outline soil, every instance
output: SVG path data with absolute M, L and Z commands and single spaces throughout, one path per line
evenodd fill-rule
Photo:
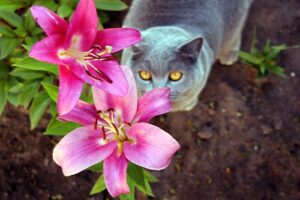
M 156 173 L 161 182 L 153 184 L 155 199 L 173 200 L 182 199 L 196 200 L 201 199 L 213 199 L 222 200 L 233 199 L 241 200 L 245 199 L 264 200 L 282 199 L 295 200 L 300 199 L 300 66 L 300 49 L 292 49 L 284 52 L 279 59 L 279 63 L 286 68 L 287 79 L 271 76 L 260 81 L 255 78 L 255 70 L 250 66 L 238 63 L 230 67 L 223 66 L 217 63 L 213 67 L 208 83 L 200 98 L 198 105 L 193 111 L 172 113 L 156 119 L 154 123 L 171 133 L 183 146 L 167 169 Z M 63 176 L 60 169 L 52 160 L 52 149 L 59 139 L 42 135 L 48 120 L 46 115 L 39 127 L 31 132 L 27 112 L 22 109 L 8 106 L 0 119 L 0 199 L 51 199 L 55 200 L 66 199 L 105 199 L 104 194 L 89 197 L 89 192 L 98 175 L 91 172 L 84 172 L 68 178 Z M 255 27 L 260 46 L 269 38 L 273 43 L 280 44 L 284 43 L 291 45 L 300 44 L 300 0 L 256 0 L 252 6 L 243 37 L 243 49 L 249 49 Z M 137 199 L 148 199 L 139 194 Z

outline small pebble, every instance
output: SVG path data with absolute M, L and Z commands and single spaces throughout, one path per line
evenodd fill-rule
M 240 112 L 236 112 L 236 116 L 238 117 L 242 117 L 243 114 Z
M 209 132 L 205 132 L 207 131 L 203 132 L 198 132 L 198 134 L 197 134 L 200 139 L 204 140 L 208 140 L 212 138 L 213 136 L 213 134 Z
M 262 131 L 263 135 L 268 135 L 273 131 L 270 127 L 266 126 L 262 126 Z
M 296 76 L 295 72 L 291 72 L 290 75 L 291 77 L 295 77 Z
M 225 171 L 227 175 L 231 175 L 232 173 L 232 171 L 228 166 Z

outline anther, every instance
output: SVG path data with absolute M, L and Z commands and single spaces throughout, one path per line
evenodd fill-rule
M 92 48 L 93 50 L 96 49 L 100 51 L 104 50 L 103 49 L 101 46 L 96 44 L 97 45 L 93 45 Z
M 111 124 L 115 131 L 115 134 L 116 132 L 118 136 L 119 134 L 120 136 L 119 131 L 115 124 L 111 122 Z
M 102 57 L 92 52 L 91 52 L 87 55 L 90 56 L 92 58 L 96 59 L 100 59 Z
M 98 119 L 96 119 L 94 125 L 94 129 L 97 130 L 98 126 Z
M 103 125 L 102 128 L 103 139 L 106 140 L 106 133 Z
M 112 108 L 110 108 L 106 111 L 109 112 L 113 112 L 116 111 Z
M 125 124 L 131 127 L 133 125 L 131 123 L 127 122 L 122 122 Z
M 85 70 L 88 75 L 93 78 L 99 81 L 103 81 L 103 80 L 109 83 L 110 83 L 114 82 L 105 74 L 95 67 L 92 67 L 94 70 L 100 77 L 97 77 L 92 74 L 89 70 L 87 66 L 85 69 Z

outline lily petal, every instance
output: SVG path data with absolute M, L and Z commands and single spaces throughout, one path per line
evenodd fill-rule
M 98 31 L 96 39 L 95 44 L 99 44 L 103 47 L 108 46 L 112 46 L 112 52 L 116 52 L 123 49 L 128 47 L 141 41 L 141 34 L 138 30 L 131 28 L 108 28 L 110 29 L 105 29 Z
M 169 112 L 171 109 L 171 103 L 169 98 L 170 94 L 170 89 L 168 88 L 158 88 L 144 94 L 140 99 L 139 97 L 137 111 L 135 117 L 135 121 L 140 122 L 147 122 L 152 118 L 155 116 L 163 114 Z
M 121 66 L 125 75 L 127 79 L 128 84 L 128 94 L 125 96 L 116 96 L 107 92 L 94 88 L 93 89 L 93 97 L 95 105 L 97 109 L 97 110 L 106 111 L 112 108 L 123 117 L 123 120 L 127 122 L 131 122 L 135 114 L 137 107 L 137 96 L 135 80 L 131 71 L 128 67 L 124 66 Z M 119 83 L 118 81 L 118 84 L 126 84 L 124 83 Z
M 127 80 L 121 67 L 116 61 L 101 61 L 97 60 L 91 61 L 90 62 L 91 65 L 87 66 L 88 68 L 88 72 L 86 71 L 84 66 L 74 60 L 69 59 L 64 62 L 69 64 L 67 65 L 70 66 L 71 71 L 79 78 L 96 88 L 106 91 L 108 91 L 112 94 L 120 96 L 125 96 L 128 92 L 128 85 Z M 98 73 L 96 73 L 95 69 L 99 70 L 99 71 L 104 73 L 111 81 L 111 83 L 101 78 Z
M 67 65 L 59 65 L 59 85 L 58 106 L 58 111 L 59 115 L 64 115 L 69 112 L 74 108 L 78 101 L 80 97 L 82 89 L 84 82 L 76 76 L 69 70 Z
M 33 45 L 29 53 L 29 56 L 36 59 L 40 61 L 46 62 L 54 64 L 58 64 L 61 63 L 59 56 L 58 58 L 58 53 L 59 49 L 62 49 L 63 38 L 59 35 L 52 35 L 40 41 Z
M 67 22 L 52 11 L 44 7 L 40 6 L 32 6 L 31 8 L 31 12 L 33 17 L 35 20 L 48 36 L 56 34 L 60 34 L 63 35 L 67 32 L 68 24 Z
M 71 19 L 67 33 L 65 44 L 64 44 L 66 49 L 67 49 L 71 46 L 82 51 L 86 51 L 90 49 L 95 40 L 97 33 L 98 22 L 98 18 L 94 0 L 80 0 L 80 1 L 77 6 Z
M 92 126 L 78 128 L 71 132 L 62 139 L 55 147 L 53 153 L 53 159 L 58 165 L 62 167 L 63 172 L 65 176 L 69 176 L 78 173 L 91 166 L 100 162 L 106 158 L 111 155 L 115 148 L 116 144 L 115 142 L 106 143 L 108 144 L 103 143 L 103 140 L 99 131 L 95 131 Z
M 117 155 L 117 151 L 116 149 L 114 153 L 113 153 L 107 158 L 104 161 L 103 169 L 104 173 L 104 178 L 107 189 L 111 196 L 115 197 L 120 195 L 121 194 L 125 194 L 130 192 L 130 190 L 127 183 L 126 174 L 128 163 L 126 159 L 123 154 L 119 155 Z
M 66 114 L 59 116 L 58 119 L 64 121 L 69 121 L 77 123 L 83 126 L 91 125 L 95 123 L 95 121 L 98 117 L 98 115 L 95 106 L 92 104 L 87 103 L 83 101 L 79 100 L 75 106 L 71 111 Z
M 176 140 L 166 132 L 159 128 L 150 124 L 144 123 L 137 123 L 130 128 L 127 132 L 127 136 L 135 142 L 124 142 L 124 153 L 126 158 L 133 163 L 152 170 L 160 170 L 165 168 L 169 165 L 171 158 L 180 147 L 180 146 Z

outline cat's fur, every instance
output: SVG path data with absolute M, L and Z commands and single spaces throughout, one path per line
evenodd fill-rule
M 158 87 L 170 87 L 173 110 L 188 110 L 193 108 L 196 104 L 198 100 L 198 96 L 205 85 L 212 65 L 218 58 L 221 63 L 229 65 L 236 61 L 237 57 L 237 52 L 240 47 L 242 29 L 252 0 L 133 0 L 130 10 L 124 22 L 124 27 L 133 27 L 138 29 L 142 32 L 143 40 L 141 43 L 124 51 L 122 58 L 122 64 L 129 65 L 134 73 L 140 95 L 148 91 Z M 170 71 L 179 70 L 183 73 L 182 79 L 175 82 L 168 79 Z M 139 76 L 139 70 L 146 70 L 152 73 L 152 81 L 144 81 Z

